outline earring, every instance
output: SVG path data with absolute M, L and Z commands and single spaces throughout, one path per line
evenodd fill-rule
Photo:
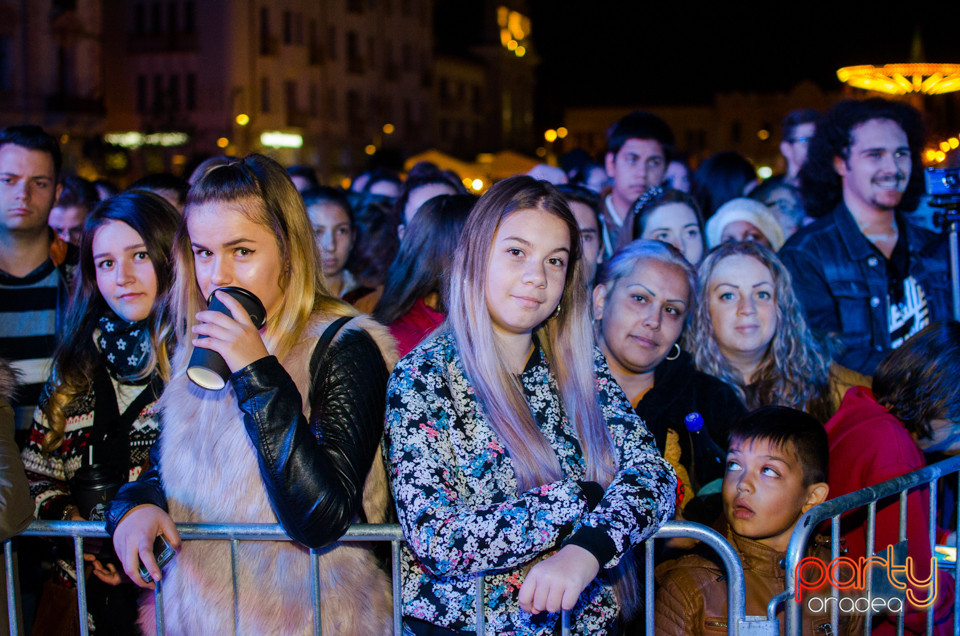
M 555 317 L 554 318 L 559 316 L 561 311 L 561 304 L 558 304 L 556 308 L 551 317 Z
M 672 355 L 668 355 L 664 358 L 671 361 L 675 360 L 679 357 L 681 353 L 681 349 L 678 343 L 674 343 L 673 347 L 675 348 L 675 353 L 671 352 Z

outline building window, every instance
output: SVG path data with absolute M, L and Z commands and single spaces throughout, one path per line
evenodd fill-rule
M 317 87 L 314 83 L 309 86 L 308 100 L 309 102 L 309 110 L 311 117 L 319 117 L 319 107 L 317 95 Z
M 171 75 L 169 79 L 169 92 L 170 110 L 173 112 L 177 112 L 181 109 L 180 96 L 180 79 L 179 75 Z
M 359 39 L 356 32 L 348 31 L 346 40 L 347 48 L 347 54 L 348 70 L 353 73 L 363 73 L 363 64 L 360 52 L 360 48 Z
M 153 111 L 157 113 L 164 111 L 164 95 L 163 76 L 158 74 L 153 77 Z
M 185 96 L 185 103 L 187 111 L 194 111 L 196 108 L 196 77 L 194 73 L 189 73 L 186 75 Z
M 260 97 L 261 107 L 260 109 L 262 113 L 270 113 L 270 91 L 269 78 L 262 76 L 260 84 Z
M 171 34 L 177 34 L 179 31 L 179 19 L 178 10 L 179 8 L 177 3 L 172 2 L 168 4 L 168 32 Z
M 328 33 L 328 44 L 329 60 L 335 61 L 337 57 L 336 30 L 334 26 L 330 26 Z
M 287 111 L 289 113 L 294 113 L 298 111 L 297 96 L 297 85 L 295 81 L 286 81 L 284 85 L 285 98 Z
M 326 106 L 327 116 L 332 122 L 338 119 L 338 100 L 335 88 L 331 88 L 327 93 L 327 102 Z
M 267 55 L 271 53 L 271 45 L 269 17 L 269 7 L 261 7 L 260 12 L 260 55 Z
M 153 3 L 151 6 L 151 33 L 155 35 L 162 33 L 162 7 L 160 3 Z
M 142 35 L 146 32 L 145 21 L 145 13 L 144 6 L 139 3 L 134 6 L 134 16 L 133 31 L 134 35 Z
M 363 0 L 347 0 L 347 10 L 349 13 L 362 14 L 363 12 Z
M 141 74 L 137 76 L 136 83 L 136 109 L 138 114 L 144 114 L 147 110 L 147 89 L 148 91 L 147 82 L 147 77 Z
M 348 122 L 349 134 L 354 137 L 362 136 L 364 131 L 364 121 L 362 109 L 362 99 L 359 93 L 355 91 L 348 91 L 346 97 L 346 114 L 348 118 Z
M 184 32 L 187 34 L 193 34 L 195 31 L 195 3 L 192 1 L 188 1 L 184 3 Z
M 741 136 L 742 132 L 741 123 L 738 121 L 734 121 L 731 125 L 730 131 L 731 143 L 739 143 Z
M 291 45 L 293 37 L 292 34 L 293 30 L 292 19 L 292 15 L 290 11 L 283 11 L 283 41 L 284 45 Z

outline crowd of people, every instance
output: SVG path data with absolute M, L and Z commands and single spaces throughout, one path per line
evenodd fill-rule
M 494 183 L 480 198 L 466 192 L 458 175 L 423 162 L 403 176 L 381 169 L 357 175 L 348 190 L 321 184 L 311 166 L 283 167 L 265 156 L 211 157 L 185 178 L 151 174 L 123 190 L 62 173 L 58 140 L 34 125 L 0 130 L 0 540 L 38 520 L 104 520 L 113 543 L 86 542 L 85 570 L 77 571 L 70 546 L 38 539 L 20 544 L 22 608 L 34 633 L 70 633 L 85 620 L 99 633 L 154 632 L 156 610 L 150 590 L 163 579 L 165 624 L 171 633 L 218 633 L 235 620 L 243 633 L 302 633 L 313 626 L 310 550 L 317 554 L 322 630 L 334 634 L 384 634 L 393 629 L 389 556 L 366 544 L 338 541 L 352 523 L 399 523 L 406 540 L 398 558 L 404 634 L 473 634 L 477 574 L 486 573 L 485 621 L 493 633 L 554 634 L 565 609 L 577 634 L 631 633 L 652 610 L 658 633 L 699 634 L 726 627 L 726 584 L 721 567 L 699 545 L 673 540 L 656 553 L 655 605 L 643 607 L 641 544 L 669 519 L 692 520 L 718 529 L 740 556 L 746 576 L 747 614 L 760 614 L 784 586 L 783 558 L 797 520 L 818 503 L 908 472 L 960 449 L 960 324 L 952 319 L 946 238 L 910 221 L 922 194 L 920 114 L 902 103 L 868 99 L 785 116 L 781 144 L 787 172 L 759 183 L 753 165 L 734 151 L 717 153 L 690 169 L 663 120 L 635 111 L 611 126 L 604 157 L 570 152 L 560 169 L 544 167 Z M 952 633 L 953 580 L 932 565 L 927 528 L 957 523 L 944 508 L 932 519 L 924 490 L 909 495 L 906 534 L 916 581 L 937 580 L 933 633 Z M 280 523 L 292 542 L 240 542 L 235 585 L 231 576 L 231 547 L 223 542 L 180 542 L 177 523 Z M 847 557 L 868 557 L 866 518 L 850 514 L 840 528 Z M 882 552 L 900 537 L 896 504 L 878 508 L 873 552 Z M 210 387 L 189 374 L 199 353 L 216 354 L 225 366 L 223 383 Z M 823 634 L 831 615 L 804 607 L 804 633 Z M 905 603 L 906 629 L 925 631 L 922 608 Z M 883 612 L 873 618 L 874 633 L 894 633 L 897 615 Z M 73 589 L 86 580 L 89 616 L 80 618 Z M 808 553 L 829 560 L 830 539 L 817 536 Z M 864 616 L 843 614 L 841 630 L 862 629 Z M 260 303 L 264 321 L 238 297 Z

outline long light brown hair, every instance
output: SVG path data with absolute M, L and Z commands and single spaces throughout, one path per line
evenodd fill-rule
M 520 492 L 563 478 L 555 451 L 537 425 L 517 378 L 504 362 L 506 358 L 496 337 L 486 302 L 485 285 L 492 245 L 502 221 L 515 211 L 533 209 L 545 211 L 557 217 L 567 225 L 570 235 L 570 256 L 558 314 L 553 314 L 534 330 L 548 364 L 555 375 L 566 414 L 576 430 L 585 461 L 587 479 L 608 487 L 618 471 L 616 455 L 611 436 L 600 409 L 596 386 L 593 336 L 590 324 L 585 273 L 581 256 L 578 224 L 562 196 L 550 184 L 525 176 L 517 176 L 498 182 L 478 201 L 467 220 L 456 252 L 448 295 L 448 323 L 456 340 L 462 364 L 491 427 L 503 443 L 512 461 Z M 637 582 L 632 560 L 626 554 L 611 576 L 621 605 L 628 616 L 638 607 Z
M 324 284 L 321 263 L 312 228 L 303 201 L 286 172 L 280 165 L 263 155 L 252 154 L 242 159 L 213 165 L 189 190 L 184 215 L 175 239 L 174 256 L 178 275 L 173 290 L 174 305 L 178 319 L 177 336 L 184 354 L 180 359 L 185 364 L 192 349 L 191 327 L 195 324 L 195 314 L 207 306 L 196 280 L 194 258 L 186 223 L 197 206 L 211 203 L 230 204 L 251 221 L 269 229 L 276 238 L 282 269 L 280 286 L 284 293 L 277 311 L 267 320 L 264 342 L 269 352 L 281 359 L 292 349 L 311 315 L 318 310 L 334 316 L 354 315 L 358 314 L 351 306 L 330 294 Z
M 790 273 L 773 252 L 756 242 L 726 242 L 709 252 L 698 268 L 699 296 L 690 326 L 685 335 L 685 348 L 692 353 L 698 369 L 721 379 L 730 385 L 749 409 L 772 405 L 782 405 L 806 411 L 824 422 L 831 416 L 829 378 L 834 343 L 818 340 L 808 326 L 793 288 Z M 773 280 L 777 327 L 764 355 L 754 374 L 754 382 L 750 385 L 722 354 L 717 343 L 710 313 L 710 280 L 718 264 L 726 258 L 739 255 L 753 258 L 767 268 Z

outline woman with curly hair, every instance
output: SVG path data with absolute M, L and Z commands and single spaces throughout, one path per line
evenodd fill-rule
M 792 286 L 790 274 L 774 254 L 760 244 L 748 242 L 723 243 L 706 256 L 699 269 L 699 297 L 690 328 L 686 335 L 686 348 L 693 353 L 698 369 L 728 382 L 738 393 L 750 410 L 769 405 L 782 405 L 804 410 L 824 422 L 836 411 L 844 393 L 851 386 L 869 384 L 869 378 L 833 363 L 833 342 L 817 340 L 807 325 Z

